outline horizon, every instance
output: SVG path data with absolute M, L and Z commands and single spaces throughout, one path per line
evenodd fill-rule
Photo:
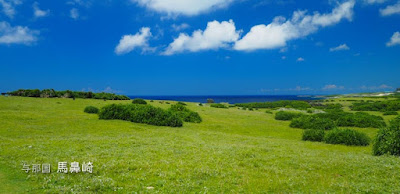
M 159 96 L 244 95 L 325 95 L 393 91 L 400 86 L 398 75 L 400 71 L 400 29 L 397 24 L 400 18 L 400 2 L 395 0 L 377 1 L 358 0 L 328 1 L 305 1 L 299 2 L 287 0 L 276 2 L 261 0 L 250 1 L 228 0 L 203 1 L 194 0 L 176 5 L 176 0 L 160 1 L 134 0 L 118 1 L 70 0 L 63 1 L 5 0 L 0 2 L 0 52 L 1 62 L 0 91 L 10 91 L 27 88 L 104 92 L 140 96 Z

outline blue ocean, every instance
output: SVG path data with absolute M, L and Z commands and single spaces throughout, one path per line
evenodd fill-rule
M 149 100 L 168 100 L 172 101 L 193 102 L 206 103 L 208 98 L 209 99 L 213 99 L 216 103 L 225 103 L 234 104 L 238 103 L 261 102 L 270 102 L 282 100 L 314 100 L 323 99 L 319 96 L 310 96 L 288 95 L 275 95 L 263 96 L 259 95 L 251 96 L 214 96 L 210 95 L 212 96 L 128 96 L 132 99 L 137 98 L 141 98 Z

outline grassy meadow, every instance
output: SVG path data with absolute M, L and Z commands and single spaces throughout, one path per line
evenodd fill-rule
M 0 96 L 0 192 L 13 193 L 29 192 L 34 193 L 56 193 L 60 192 L 83 193 L 109 192 L 170 193 L 230 193 L 299 192 L 303 193 L 328 192 L 346 193 L 365 192 L 380 193 L 385 192 L 400 193 L 400 158 L 392 156 L 372 156 L 372 145 L 365 147 L 358 147 L 301 141 L 303 129 L 289 128 L 290 121 L 276 121 L 273 114 L 265 114 L 266 108 L 252 111 L 239 109 L 235 107 L 227 109 L 213 108 L 207 105 L 198 107 L 198 103 L 188 103 L 188 108 L 199 113 L 203 119 L 202 123 L 184 123 L 183 127 L 178 128 L 154 126 L 119 120 L 99 120 L 97 114 L 89 114 L 82 112 L 86 106 L 91 105 L 99 108 L 112 103 L 131 103 L 131 101 L 108 101 L 89 99 L 81 99 L 9 97 Z M 57 173 L 57 163 L 62 161 L 93 162 L 94 168 L 92 174 L 65 174 Z M 23 163 L 32 164 L 51 163 L 52 174 L 42 174 L 26 173 L 21 170 Z M 372 128 L 351 128 L 364 132 L 373 139 L 378 129 Z M 146 101 L 150 104 L 166 109 L 177 102 L 163 103 Z M 345 105 L 345 111 L 350 111 L 348 107 L 352 103 L 339 99 L 334 100 Z M 396 116 L 383 116 L 387 122 Z M 382 116 L 380 112 L 369 113 Z

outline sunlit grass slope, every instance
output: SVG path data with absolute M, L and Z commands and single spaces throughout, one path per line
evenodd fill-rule
M 364 192 L 400 192 L 400 158 L 388 156 L 378 157 L 371 155 L 371 147 L 353 147 L 301 141 L 302 130 L 290 128 L 288 122 L 275 120 L 273 114 L 267 114 L 264 110 L 250 111 L 240 110 L 236 108 L 220 109 L 188 103 L 188 108 L 199 113 L 203 119 L 201 124 L 185 123 L 182 128 L 161 127 L 116 120 L 99 120 L 97 115 L 84 113 L 84 108 L 89 105 L 100 107 L 113 103 L 132 103 L 128 101 L 111 101 L 76 99 L 51 99 L 8 97 L 0 97 L 0 184 L 1 192 L 31 192 L 35 193 L 76 192 L 80 193 L 95 192 L 143 192 L 180 193 L 197 192 L 224 193 L 255 192 L 339 192 L 343 193 Z M 56 174 L 57 163 L 62 161 L 94 162 L 94 174 Z M 30 164 L 51 163 L 52 174 L 25 174 L 21 169 L 24 162 Z M 358 129 L 372 137 L 376 134 L 377 129 Z M 147 101 L 152 105 L 169 109 L 169 104 Z

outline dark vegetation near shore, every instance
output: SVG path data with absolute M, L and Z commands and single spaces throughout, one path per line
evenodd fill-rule
M 288 108 L 292 108 L 304 110 L 308 108 L 311 108 L 311 106 L 308 102 L 302 101 L 296 101 L 282 100 L 284 101 L 268 102 L 249 103 L 242 103 L 234 104 L 239 107 L 250 108 L 279 108 L 283 107 Z
M 42 90 L 36 89 L 21 89 L 14 91 L 6 93 L 11 96 L 31 97 L 44 98 L 71 98 L 76 99 L 74 98 L 94 99 L 115 100 L 130 100 L 130 98 L 124 95 L 117 95 L 115 94 L 102 92 L 102 93 L 85 92 L 79 91 L 72 91 L 68 90 L 62 91 L 56 91 L 53 89 L 46 89 Z
M 400 111 L 400 100 L 386 100 L 388 101 L 383 101 L 365 102 L 361 102 L 353 103 L 353 104 L 350 108 L 354 111 L 379 111 L 383 112 L 392 111 Z

